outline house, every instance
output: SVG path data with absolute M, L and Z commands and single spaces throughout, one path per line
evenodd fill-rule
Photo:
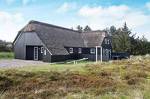
M 24 28 L 19 31 L 13 43 L 14 47 L 15 58 L 17 59 L 30 60 L 40 60 L 46 62 L 56 62 L 68 60 L 72 60 L 86 58 L 89 60 L 95 61 L 96 60 L 107 61 L 111 59 L 112 46 L 111 45 L 111 40 L 107 33 L 104 31 L 97 30 L 99 31 L 80 32 L 62 27 L 49 24 L 36 21 L 30 21 Z

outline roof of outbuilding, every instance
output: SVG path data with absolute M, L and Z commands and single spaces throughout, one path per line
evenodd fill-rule
M 21 34 L 19 33 L 30 32 L 36 32 L 39 37 L 41 40 L 52 54 L 55 55 L 65 55 L 69 54 L 65 48 L 64 48 L 65 46 L 72 47 L 94 47 L 100 45 L 101 45 L 102 42 L 104 37 L 103 36 L 104 32 L 100 31 L 95 31 L 91 32 L 81 33 L 77 31 L 70 29 L 65 28 L 58 26 L 53 25 L 40 22 L 36 21 L 30 21 L 18 34 L 15 40 L 16 42 L 17 37 Z

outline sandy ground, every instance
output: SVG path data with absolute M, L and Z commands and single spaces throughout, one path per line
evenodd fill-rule
M 6 68 L 17 67 L 30 66 L 44 65 L 46 65 L 50 63 L 46 63 L 39 61 L 31 61 L 23 60 L 19 60 L 15 59 L 9 60 L 3 59 L 5 60 L 0 60 L 0 68 Z

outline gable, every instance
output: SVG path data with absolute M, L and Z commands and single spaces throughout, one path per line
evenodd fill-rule
M 102 31 L 89 31 L 91 32 L 86 32 L 81 34 L 83 38 L 85 47 L 90 47 L 101 46 L 106 35 L 105 36 L 106 32 Z

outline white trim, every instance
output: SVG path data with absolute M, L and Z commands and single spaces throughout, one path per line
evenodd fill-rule
M 96 64 L 98 59 L 97 57 L 98 57 L 97 53 L 98 55 L 98 50 L 97 52 L 98 46 L 96 46 Z
M 105 44 L 109 43 L 108 42 L 106 37 L 104 40 Z
M 51 56 L 52 54 L 50 51 L 42 41 L 39 37 L 36 32 L 35 32 L 38 37 L 41 41 L 43 45 L 49 53 Z
M 107 43 L 108 44 L 110 44 L 110 40 L 108 38 Z
M 80 53 L 82 53 L 82 48 L 78 48 L 78 53 L 82 54 Z
M 95 48 L 90 48 L 90 52 L 91 54 L 95 54 Z
M 41 53 L 44 53 L 44 47 L 41 47 Z
M 73 54 L 71 53 L 73 53 L 73 48 L 69 48 L 69 53 Z
M 44 53 L 45 56 L 47 52 L 45 48 Z
M 101 48 L 101 63 L 103 59 L 103 55 L 102 51 L 103 53 L 102 46 L 96 46 L 96 64 L 98 60 L 98 48 Z
M 38 47 L 34 47 L 34 54 L 34 60 L 38 60 L 38 55 Z M 35 57 L 35 53 L 37 54 L 37 56 L 37 57 Z M 37 51 L 37 53 L 35 52 L 35 51 Z M 36 49 L 37 49 L 37 50 L 35 50 Z
M 103 60 L 103 49 L 101 45 L 101 63 Z
M 47 51 L 50 53 L 51 56 L 52 54 L 43 42 L 42 42 Z
M 15 40 L 16 41 L 12 44 L 15 45 L 17 41 L 21 36 L 22 34 L 22 31 Z

